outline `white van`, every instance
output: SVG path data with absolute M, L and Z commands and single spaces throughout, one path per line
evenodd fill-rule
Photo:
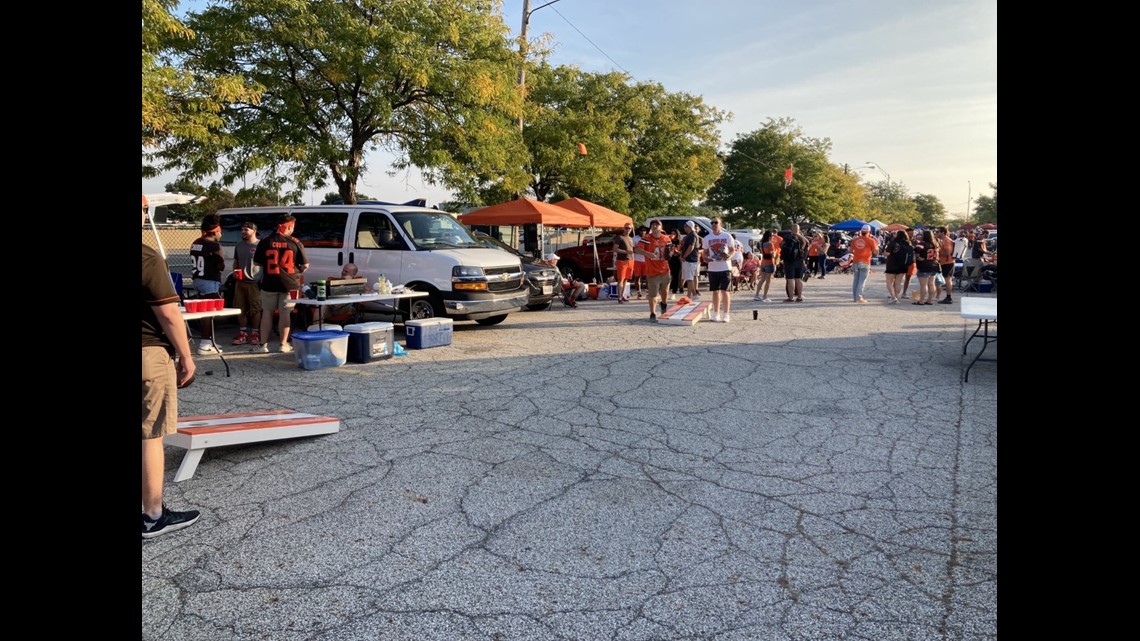
M 227 268 L 232 267 L 232 248 L 240 239 L 240 226 L 247 219 L 257 223 L 259 240 L 275 231 L 280 214 L 289 213 L 296 218 L 294 237 L 303 243 L 311 267 L 302 275 L 306 283 L 340 275 L 344 263 L 356 263 L 360 276 L 374 283 L 382 273 L 392 284 L 430 293 L 426 298 L 405 299 L 400 306 L 406 318 L 417 319 L 446 316 L 458 320 L 472 320 L 484 325 L 495 325 L 527 304 L 529 292 L 518 257 L 502 251 L 487 248 L 472 238 L 467 228 L 446 212 L 420 207 L 397 205 L 362 204 L 348 205 L 288 206 L 236 208 L 219 210 L 222 229 L 221 243 L 227 256 Z M 386 306 L 380 303 L 364 303 L 365 313 L 384 314 Z

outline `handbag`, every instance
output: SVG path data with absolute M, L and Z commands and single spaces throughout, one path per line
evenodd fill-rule
M 944 277 L 941 273 L 937 273 L 934 278 L 934 282 L 939 286 L 945 286 L 946 282 Z

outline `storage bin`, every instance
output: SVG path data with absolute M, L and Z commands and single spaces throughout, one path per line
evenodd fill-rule
M 292 335 L 295 358 L 299 368 L 310 370 L 341 366 L 345 364 L 347 356 L 349 334 L 342 331 L 335 331 L 326 330 L 311 332 L 297 332 Z
M 394 350 L 394 325 L 389 322 L 367 322 L 362 323 L 346 325 L 343 330 L 348 333 L 348 361 L 355 363 L 363 363 L 392 358 Z
M 979 293 L 991 293 L 993 288 L 993 282 L 977 282 L 977 289 Z
M 307 331 L 311 332 L 324 331 L 345 331 L 345 328 L 337 324 L 325 322 L 326 323 L 314 323 L 307 328 Z
M 429 318 L 431 319 L 411 320 L 405 322 L 405 343 L 408 348 L 415 349 L 422 349 L 450 345 L 452 340 L 453 328 L 453 321 L 449 318 Z

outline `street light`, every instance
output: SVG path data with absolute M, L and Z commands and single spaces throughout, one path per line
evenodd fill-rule
M 542 8 L 559 2 L 561 0 L 552 0 L 541 5 L 532 10 L 530 8 L 530 0 L 524 0 L 522 18 L 519 48 L 521 61 L 518 79 L 518 85 L 521 91 L 525 86 L 525 61 L 529 21 L 530 15 Z M 518 119 L 518 124 L 520 131 L 523 129 L 523 118 L 521 114 Z
M 890 189 L 890 176 L 888 172 L 875 162 L 871 161 L 866 161 L 868 165 L 876 168 L 880 171 L 886 175 L 888 194 Z

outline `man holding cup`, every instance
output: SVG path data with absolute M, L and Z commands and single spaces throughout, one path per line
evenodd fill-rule
M 241 224 L 241 240 L 234 246 L 233 265 L 233 273 L 235 278 L 234 305 L 241 311 L 238 317 L 239 332 L 233 340 L 232 345 L 249 344 L 253 346 L 260 346 L 261 303 L 261 295 L 257 280 L 261 278 L 260 268 L 252 261 L 258 244 L 256 223 L 248 220 Z
M 221 299 L 221 276 L 225 266 L 224 254 L 219 241 L 221 236 L 220 220 L 217 214 L 208 214 L 203 219 L 201 225 L 201 236 L 193 242 L 189 252 L 192 260 L 192 276 L 198 299 Z M 197 350 L 198 355 L 216 354 L 221 352 L 213 342 L 213 325 L 210 319 L 202 319 L 199 326 L 200 338 Z M 206 311 L 213 309 L 213 303 L 207 303 Z

